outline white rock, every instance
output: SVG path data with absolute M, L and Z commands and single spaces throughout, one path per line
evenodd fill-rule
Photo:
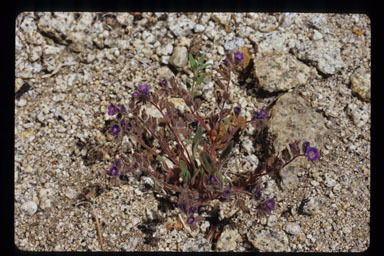
M 194 28 L 194 32 L 199 33 L 204 31 L 205 29 L 205 27 L 204 26 L 200 24 L 196 24 Z
M 27 214 L 31 216 L 35 214 L 37 210 L 37 204 L 35 202 L 31 201 L 28 201 L 24 203 L 21 206 L 21 210 Z
M 176 47 L 175 48 L 171 57 L 170 58 L 169 62 L 174 66 L 179 68 L 184 67 L 188 64 L 188 51 L 186 47 L 178 47 L 180 46 Z
M 21 98 L 18 102 L 17 106 L 18 105 L 20 107 L 22 107 L 26 105 L 27 101 L 23 98 Z
M 170 22 L 169 28 L 177 37 L 186 36 L 190 34 L 192 29 L 195 27 L 195 23 L 191 20 L 185 17 L 186 16 L 182 16 L 176 20 L 172 22 Z
M 245 45 L 244 39 L 237 37 L 237 38 L 230 40 L 225 41 L 224 46 L 225 50 L 231 51 L 237 49 Z
M 335 180 L 331 178 L 327 177 L 325 180 L 325 182 L 324 182 L 327 187 L 334 187 L 336 184 L 336 180 Z
M 237 230 L 233 230 L 228 228 L 226 228 L 221 234 L 217 242 L 216 247 L 218 251 L 232 251 L 236 249 L 237 247 L 237 242 L 240 241 L 241 241 L 241 237 Z
M 301 228 L 297 223 L 291 222 L 289 222 L 285 225 L 284 230 L 289 234 L 293 235 L 297 235 L 301 232 Z
M 312 37 L 313 40 L 319 40 L 323 38 L 323 36 L 318 30 L 314 30 Z
M 147 31 L 144 31 L 142 34 L 142 38 L 146 43 L 150 44 L 154 42 L 156 38 L 155 37 L 154 35 Z
M 169 44 L 166 44 L 157 48 L 156 50 L 156 54 L 161 56 L 166 55 L 170 55 L 173 51 L 173 45 L 171 43 L 167 43 Z

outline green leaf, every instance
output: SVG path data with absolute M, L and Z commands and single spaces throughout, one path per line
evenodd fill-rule
M 207 63 L 203 65 L 197 67 L 198 70 L 202 70 L 206 68 L 207 66 L 212 65 L 214 64 L 211 63 Z
M 217 176 L 219 180 L 223 185 L 224 181 L 222 174 L 219 172 L 217 172 Z
M 216 169 L 212 160 L 210 156 L 207 152 L 204 151 L 200 153 L 200 159 L 205 170 L 209 173 L 215 173 L 216 171 Z
M 196 83 L 198 84 L 196 85 L 200 85 L 206 76 L 206 74 L 204 73 L 198 78 Z
M 160 156 L 156 156 L 156 160 L 159 161 L 163 161 L 163 158 Z
M 181 173 L 180 175 L 183 180 L 183 182 L 188 182 L 191 176 L 184 161 L 180 160 L 179 164 L 180 164 Z
M 197 66 L 201 66 L 203 64 L 204 60 L 204 56 L 201 56 L 198 61 Z
M 232 139 L 222 153 L 220 157 L 221 162 L 222 161 L 226 159 L 232 150 L 233 146 L 233 141 Z
M 186 82 L 186 86 L 188 91 L 191 90 L 192 85 L 191 84 L 189 80 L 187 78 Z
M 226 119 L 223 119 L 225 123 L 229 126 L 231 125 L 231 123 L 228 118 L 224 118 Z
M 202 135 L 202 128 L 199 126 L 194 137 L 192 141 L 192 149 L 193 155 L 195 151 L 196 153 L 196 150 Z
M 196 67 L 196 62 L 193 56 L 191 55 L 193 54 L 189 54 L 189 59 L 191 68 L 194 70 L 195 70 L 197 66 Z

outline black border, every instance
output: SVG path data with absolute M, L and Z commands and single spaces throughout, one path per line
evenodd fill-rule
M 74 0 L 56 1 L 43 1 L 17 1 L 12 11 L 6 10 L 1 17 L 4 35 L 1 41 L 3 46 L 4 42 L 8 47 L 2 47 L 4 53 L 8 57 L 2 66 L 2 79 L 9 78 L 1 84 L 4 91 L 1 112 L 10 125 L 2 126 L 3 133 L 1 137 L 1 144 L 3 149 L 0 185 L 2 211 L 0 211 L 0 231 L 3 236 L 0 243 L 1 253 L 5 255 L 115 255 L 139 255 L 148 254 L 157 255 L 180 254 L 178 253 L 156 252 L 126 252 L 122 253 L 92 252 L 31 252 L 19 251 L 14 244 L 14 124 L 14 116 L 15 102 L 14 98 L 15 58 L 15 19 L 21 12 L 28 11 L 122 11 L 162 11 L 173 12 L 177 11 L 200 12 L 226 11 L 241 12 L 295 12 L 318 13 L 365 13 L 371 18 L 372 38 L 371 52 L 375 45 L 373 33 L 377 31 L 376 19 L 378 15 L 370 1 L 359 1 L 355 0 L 347 1 L 279 1 L 275 0 L 263 1 L 241 1 L 237 0 L 227 1 L 159 1 L 149 1 L 145 0 L 133 1 L 78 1 Z M 377 210 L 374 200 L 375 196 L 373 192 L 376 186 L 371 181 L 371 220 L 370 224 L 371 234 L 369 247 L 365 252 L 352 254 L 354 255 L 366 255 L 373 254 L 377 246 L 378 229 L 375 214 Z M 372 116 L 374 116 L 375 95 L 374 70 L 376 66 L 374 63 L 375 55 L 371 54 L 372 66 Z M 372 136 L 376 125 L 376 121 L 372 117 L 371 128 Z M 371 170 L 377 170 L 374 166 L 374 154 L 371 154 Z M 371 180 L 375 180 L 376 175 L 375 171 L 371 171 Z M 326 255 L 330 253 L 299 253 L 306 254 Z M 267 255 L 272 254 L 289 254 L 287 253 L 262 253 Z M 253 253 L 235 253 L 239 255 L 249 255 Z M 217 254 L 215 253 L 188 253 L 193 254 Z M 234 253 L 219 253 L 225 255 L 230 255 Z M 372 143 L 371 152 L 375 151 Z M 348 255 L 353 253 L 338 253 Z

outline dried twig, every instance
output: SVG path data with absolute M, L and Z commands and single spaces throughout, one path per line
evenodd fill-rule
M 190 230 L 190 229 L 185 223 L 182 217 L 181 218 L 181 214 L 178 214 L 178 216 L 181 222 L 184 227 L 192 237 L 195 237 L 198 233 L 198 231 L 194 233 Z
M 84 201 L 82 202 L 78 202 L 80 203 L 76 204 L 76 206 L 83 204 L 88 204 L 90 205 L 92 210 L 91 213 L 95 219 L 96 221 L 97 232 L 98 234 L 99 242 L 101 249 L 101 251 L 104 251 L 102 237 L 101 232 L 99 219 L 97 215 L 96 216 L 95 211 L 93 206 L 90 202 Z

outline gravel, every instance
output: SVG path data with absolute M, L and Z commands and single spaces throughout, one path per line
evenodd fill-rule
M 370 243 L 370 219 L 371 31 L 369 17 L 360 14 L 274 13 L 109 13 L 22 12 L 16 19 L 15 60 L 15 93 L 26 83 L 31 88 L 15 100 L 15 189 L 14 208 L 15 244 L 21 251 L 229 251 L 360 252 L 365 251 Z M 230 87 L 232 105 L 241 106 L 245 118 L 250 119 L 252 112 L 270 104 L 270 128 L 266 143 L 269 153 L 276 154 L 294 139 L 307 140 L 320 149 L 321 157 L 316 163 L 301 157 L 281 172 L 281 182 L 265 175 L 261 180 L 265 187 L 262 200 L 274 197 L 277 206 L 270 217 L 257 218 L 256 202 L 248 197 L 243 200 L 249 211 L 239 211 L 229 202 L 212 201 L 206 209 L 201 209 L 201 215 L 207 218 L 215 205 L 219 204 L 219 223 L 224 225 L 213 243 L 207 237 L 216 224 L 208 218 L 198 224 L 197 234 L 188 232 L 180 221 L 184 216 L 167 198 L 153 180 L 138 173 L 114 187 L 105 173 L 121 150 L 132 152 L 132 141 L 125 139 L 122 148 L 115 145 L 106 133 L 107 107 L 110 103 L 127 104 L 140 83 L 150 83 L 156 89 L 160 80 L 174 76 L 181 82 L 191 77 L 188 67 L 188 52 L 197 58 L 204 55 L 214 66 L 221 62 L 227 50 L 235 50 L 240 47 L 247 48 L 253 63 L 249 72 L 235 71 Z M 245 143 L 236 144 L 227 165 L 226 175 L 230 177 L 246 174 L 262 161 L 251 130 L 247 128 L 239 138 Z M 213 102 L 213 83 L 207 78 L 201 85 L 204 102 L 202 112 L 208 111 Z M 177 99 L 171 99 L 182 112 L 185 106 Z M 98 222 L 102 240 L 98 238 Z M 153 109 L 150 114 L 159 115 Z

